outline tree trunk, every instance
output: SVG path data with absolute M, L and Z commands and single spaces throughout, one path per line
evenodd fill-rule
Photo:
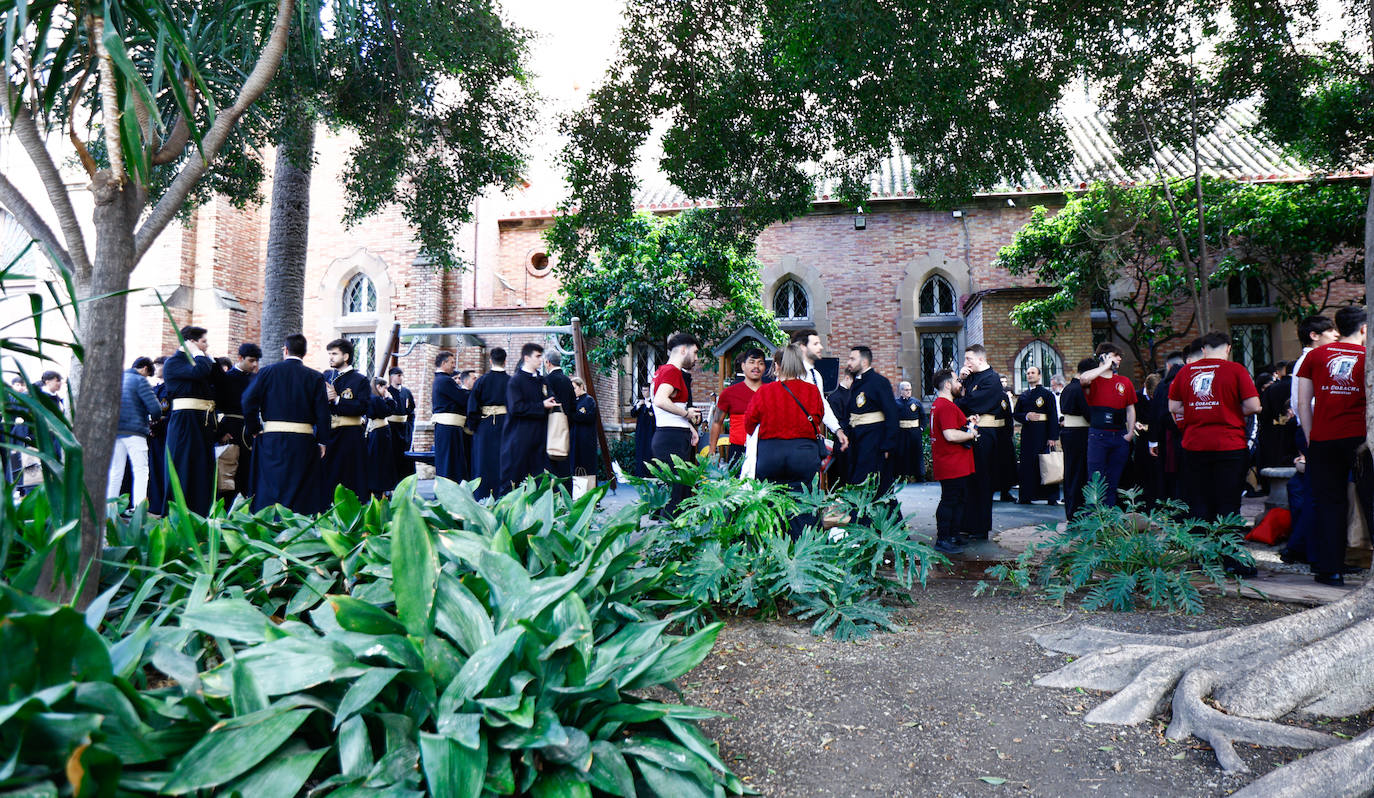
M 72 413 L 75 436 L 82 446 L 83 485 L 89 499 L 82 512 L 80 555 L 75 578 L 82 581 L 79 596 L 76 591 L 77 584 L 54 572 L 51 556 L 45 564 L 37 591 L 43 596 L 64 602 L 77 598 L 76 605 L 84 607 L 99 593 L 100 559 L 104 543 L 106 485 L 118 422 L 124 358 L 124 343 L 129 282 L 135 261 L 133 230 L 141 209 L 137 190 L 128 182 L 115 185 L 105 170 L 92 180 L 96 242 L 95 260 L 89 278 L 75 283 L 78 312 L 77 338 L 84 346 L 83 360 L 92 366 L 83 370 Z
M 287 336 L 303 332 L 303 305 L 308 241 L 311 164 L 314 136 L 313 124 L 307 121 L 296 146 L 279 145 L 275 159 L 265 271 L 265 287 L 261 321 L 261 341 L 264 365 L 281 360 L 281 349 Z

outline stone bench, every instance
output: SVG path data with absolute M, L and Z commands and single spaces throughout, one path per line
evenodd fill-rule
M 1269 491 L 1265 504 L 1266 509 L 1277 507 L 1288 508 L 1289 504 L 1287 492 L 1287 486 L 1288 480 L 1294 477 L 1298 471 L 1295 467 L 1274 467 L 1264 468 L 1259 471 L 1259 476 L 1266 481 Z

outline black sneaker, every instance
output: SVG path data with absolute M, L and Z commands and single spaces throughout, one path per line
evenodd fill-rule
M 936 541 L 933 547 L 936 550 L 947 555 L 955 555 L 964 553 L 964 548 L 953 539 L 941 538 Z
M 1345 587 L 1345 582 L 1343 576 L 1338 573 L 1319 573 L 1314 576 L 1314 581 L 1321 584 L 1336 587 Z

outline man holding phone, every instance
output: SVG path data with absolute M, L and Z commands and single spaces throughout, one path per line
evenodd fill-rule
M 1083 386 L 1089 410 L 1089 432 L 1087 448 L 1087 468 L 1089 481 L 1094 474 L 1101 474 L 1105 484 L 1104 505 L 1115 506 L 1117 502 L 1117 488 L 1128 458 L 1135 433 L 1135 407 L 1137 396 L 1131 381 L 1118 373 L 1122 360 L 1122 351 L 1115 345 L 1105 341 L 1095 349 L 1098 367 L 1080 373 L 1079 381 Z

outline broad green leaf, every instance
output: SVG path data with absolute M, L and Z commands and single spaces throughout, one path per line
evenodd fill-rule
M 263 613 L 244 599 L 222 598 L 211 601 L 184 612 L 180 618 L 180 625 L 184 628 L 196 630 L 212 636 L 250 643 L 261 643 L 267 639 L 266 628 L 270 621 Z
M 409 634 L 424 638 L 432 629 L 438 564 L 433 545 L 433 534 L 413 502 L 405 502 L 398 506 L 391 525 L 392 547 L 393 588 L 396 598 L 397 616 Z
M 672 796 L 676 798 L 712 798 L 712 792 L 707 790 L 699 781 L 688 774 L 674 769 L 666 769 L 653 763 L 641 759 L 635 761 L 640 773 L 654 796 Z
M 299 746 L 300 751 L 283 749 L 248 773 L 225 786 L 223 793 L 227 795 L 237 792 L 245 797 L 275 795 L 286 796 L 297 795 L 329 749 L 304 750 L 304 746 Z
M 296 692 L 327 681 L 360 676 L 370 669 L 359 663 L 348 649 L 341 645 L 327 641 L 288 637 L 264 643 L 249 649 L 240 654 L 237 661 L 250 670 L 261 689 L 269 696 L 283 695 Z M 227 669 L 222 665 L 202 676 L 207 689 L 220 694 L 227 694 Z
M 459 580 L 450 578 L 439 579 L 436 601 L 436 626 L 457 644 L 464 653 L 470 656 L 493 638 L 494 632 L 488 611 Z
M 716 622 L 681 640 L 674 640 L 665 652 L 660 656 L 652 667 L 639 674 L 636 678 L 621 685 L 625 690 L 647 687 L 670 681 L 683 675 L 698 665 L 710 652 L 724 624 Z
M 665 725 L 684 746 L 701 757 L 712 767 L 722 773 L 727 773 L 728 769 L 724 763 L 720 761 L 713 745 L 695 725 L 690 722 L 666 716 L 662 721 Z
M 421 759 L 428 788 L 431 795 L 449 798 L 477 798 L 482 794 L 487 768 L 487 750 L 484 739 L 475 750 L 463 746 L 453 739 L 438 734 L 420 733 Z
M 353 715 L 362 710 L 402 671 L 398 669 L 372 668 L 354 681 L 345 694 L 336 711 L 334 726 L 335 730 Z
M 477 750 L 481 744 L 481 727 L 482 715 L 475 713 L 458 713 L 440 717 L 437 721 L 437 728 L 440 734 L 454 740 L 459 744 L 470 749 Z
M 461 710 L 466 701 L 476 697 L 488 688 L 489 684 L 526 632 L 518 626 L 501 633 L 480 649 L 470 658 L 444 692 L 441 708 L 452 713 Z
M 534 798 L 592 798 L 591 786 L 570 768 L 562 767 L 549 772 L 541 773 L 532 786 L 529 794 Z
M 285 742 L 315 710 L 299 709 L 285 712 L 268 710 L 232 726 L 223 726 L 212 730 L 183 757 L 163 788 L 164 794 L 177 795 L 218 786 L 246 772 L 263 761 Z
M 334 610 L 335 618 L 340 627 L 348 631 L 372 635 L 405 634 L 407 629 L 393 616 L 378 607 L 350 596 L 342 595 L 330 595 L 328 600 Z
M 625 798 L 629 798 L 636 795 L 633 774 L 625 758 L 611 742 L 600 740 L 591 744 L 592 761 L 588 779 L 596 789 Z
M 264 710 L 268 707 L 268 698 L 257 683 L 250 670 L 243 666 L 238 660 L 234 660 L 230 667 L 230 677 L 232 681 L 231 702 L 235 716 L 241 716 Z
M 336 747 L 338 751 L 340 774 L 349 780 L 365 777 L 374 766 L 375 762 L 367 727 L 362 716 L 350 717 L 338 730 Z

